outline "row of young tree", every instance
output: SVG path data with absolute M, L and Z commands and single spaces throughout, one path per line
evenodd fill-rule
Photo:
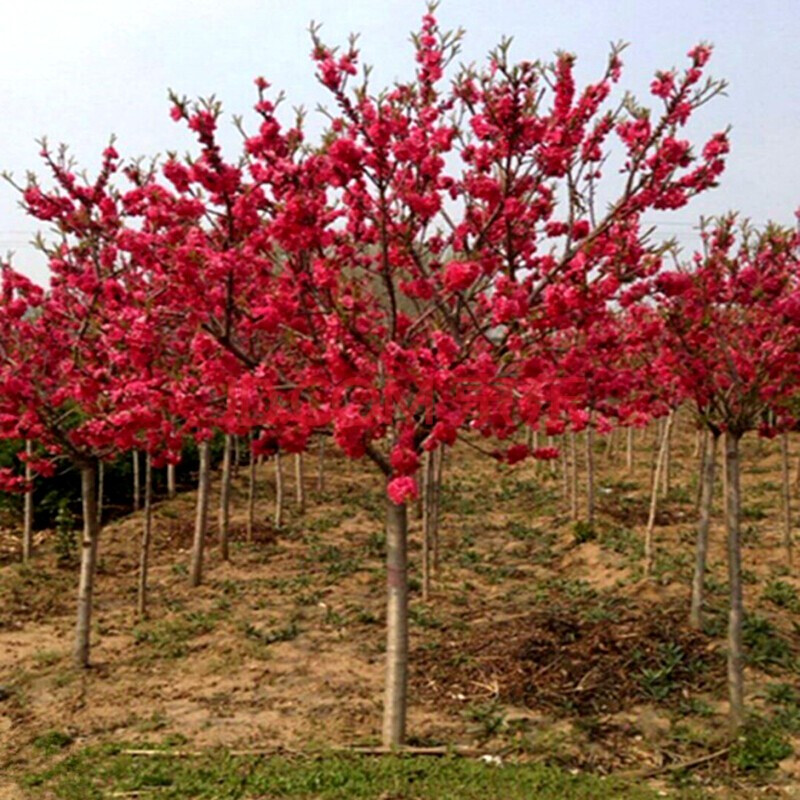
M 731 214 L 703 227 L 703 250 L 684 262 L 669 243 L 657 242 L 643 220 L 648 213 L 683 208 L 697 195 L 717 185 L 729 147 L 724 131 L 697 147 L 685 135 L 690 118 L 725 87 L 705 74 L 712 49 L 702 44 L 689 51 L 687 67 L 655 73 L 652 109 L 619 92 L 622 47 L 613 47 L 600 79 L 578 89 L 572 55 L 560 52 L 553 63 L 513 61 L 504 41 L 482 66 L 455 66 L 462 34 L 441 31 L 431 9 L 413 38 L 416 67 L 411 79 L 376 91 L 352 41 L 345 49 L 330 48 L 311 30 L 318 80 L 332 96 L 323 131 L 310 141 L 300 113 L 288 128 L 278 119 L 280 96 L 258 78 L 255 132 L 242 131 L 242 151 L 228 158 L 218 141 L 219 103 L 171 96 L 171 115 L 196 135 L 195 154 L 124 163 L 111 145 L 95 178 L 78 173 L 65 150 L 41 149 L 51 180 L 18 185 L 26 211 L 54 232 L 45 244 L 52 281 L 46 290 L 4 265 L 0 314 L 0 436 L 21 441 L 25 474 L 3 470 L 3 488 L 29 493 L 34 476 L 51 474 L 59 459 L 71 462 L 82 475 L 83 524 L 75 652 L 77 665 L 89 665 L 90 616 L 100 527 L 97 505 L 99 465 L 127 452 L 145 453 L 144 504 L 149 519 L 152 469 L 177 463 L 186 437 L 199 443 L 200 479 L 190 580 L 200 584 L 208 510 L 209 440 L 216 430 L 226 435 L 223 475 L 229 475 L 234 437 L 249 438 L 253 457 L 300 454 L 331 439 L 347 457 L 371 461 L 387 489 L 387 642 L 383 740 L 392 747 L 405 737 L 408 654 L 407 507 L 418 495 L 420 473 L 435 528 L 434 480 L 445 450 L 461 438 L 500 461 L 559 458 L 559 450 L 533 441 L 542 432 L 574 444 L 574 433 L 586 429 L 590 475 L 593 435 L 667 418 L 665 441 L 675 408 L 691 403 L 699 427 L 708 430 L 691 620 L 699 624 L 717 441 L 724 437 L 731 597 L 729 644 L 730 708 L 734 727 L 743 717 L 738 444 L 745 432 L 779 433 L 791 429 L 800 358 L 800 237 L 790 228 L 752 229 Z M 145 612 L 149 521 L 142 541 L 140 612 Z M 590 481 L 587 512 L 591 523 L 594 505 Z

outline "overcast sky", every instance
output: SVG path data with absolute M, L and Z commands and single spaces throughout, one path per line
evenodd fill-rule
M 45 134 L 52 143 L 67 142 L 81 163 L 93 170 L 111 133 L 117 134 L 117 147 L 124 157 L 187 149 L 191 143 L 182 128 L 168 118 L 167 88 L 192 96 L 217 94 L 229 113 L 247 113 L 254 99 L 253 77 L 262 75 L 287 93 L 289 103 L 312 108 L 326 97 L 314 80 L 307 26 L 312 19 L 323 24 L 322 36 L 329 44 L 344 43 L 349 32 L 360 32 L 363 59 L 375 65 L 374 85 L 409 75 L 414 66 L 407 33 L 416 27 L 425 5 L 415 0 L 124 0 L 2 0 L 4 32 L 0 53 L 0 168 L 23 178 L 27 170 L 41 171 L 35 140 Z M 464 61 L 481 60 L 503 34 L 514 36 L 514 58 L 535 60 L 563 48 L 579 55 L 579 79 L 594 79 L 603 69 L 609 41 L 628 40 L 623 83 L 644 98 L 654 70 L 684 64 L 685 51 L 702 39 L 717 46 L 710 72 L 729 81 L 728 95 L 699 112 L 692 139 L 732 125 L 732 151 L 721 187 L 671 216 L 661 227 L 689 247 L 698 240 L 692 229 L 699 214 L 714 214 L 735 208 L 759 223 L 771 219 L 790 224 L 800 199 L 800 0 L 524 0 L 444 0 L 438 14 L 445 27 L 463 26 L 468 31 L 462 54 Z M 14 265 L 43 282 L 46 273 L 37 254 L 26 244 L 37 227 L 19 208 L 13 188 L 0 184 L 0 254 L 15 250 Z

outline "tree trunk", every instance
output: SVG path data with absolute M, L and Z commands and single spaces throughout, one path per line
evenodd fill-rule
M 430 591 L 430 568 L 431 562 L 430 551 L 432 528 L 434 481 L 434 455 L 432 451 L 426 451 L 424 455 L 422 473 L 422 489 L 423 509 L 422 532 L 422 595 L 423 601 L 428 602 Z
M 256 480 L 256 469 L 257 459 L 253 451 L 254 436 L 251 432 L 250 439 L 250 457 L 248 475 L 248 491 L 247 514 L 247 542 L 252 544 L 254 536 L 255 510 Z
M 559 448 L 562 476 L 562 493 L 564 501 L 567 502 L 570 494 L 569 470 L 567 454 L 567 443 L 562 436 Z
M 781 436 L 781 455 L 782 477 L 782 500 L 784 523 L 783 540 L 787 561 L 791 567 L 793 561 L 792 530 L 791 496 L 789 472 L 789 438 L 788 433 L 784 432 Z
M 540 448 L 540 436 L 538 427 L 529 430 L 531 435 L 530 449 L 534 451 Z M 541 463 L 539 459 L 534 460 L 534 474 L 538 476 L 541 472 Z
M 647 577 L 651 574 L 654 559 L 653 550 L 653 535 L 656 515 L 661 473 L 663 467 L 673 419 L 672 412 L 667 417 L 658 453 L 656 458 L 651 489 L 650 505 L 647 526 L 645 536 L 644 570 Z
M 96 568 L 99 530 L 97 523 L 97 462 L 89 462 L 81 467 L 83 527 L 81 543 L 81 558 L 77 610 L 77 615 L 73 656 L 75 665 L 80 668 L 87 668 L 89 664 L 91 619 Z
M 239 473 L 239 469 L 241 465 L 241 455 L 240 436 L 233 436 L 233 463 L 232 474 L 234 478 L 238 478 Z
M 699 457 L 700 461 L 698 472 L 699 478 L 695 500 L 695 509 L 699 514 L 702 502 L 702 495 L 704 483 L 703 477 L 706 467 L 706 461 L 708 457 L 709 449 L 709 438 L 712 434 L 706 429 L 702 431 L 702 435 L 698 434 L 698 441 L 700 442 L 701 448 L 699 453 L 694 453 L 695 457 Z M 713 493 L 712 495 L 712 504 L 713 502 Z
M 318 455 L 318 464 L 316 488 L 318 494 L 322 494 L 324 491 L 325 482 L 324 481 L 324 468 L 325 446 L 325 436 L 320 436 Z
M 33 542 L 33 472 L 29 464 L 30 459 L 33 457 L 33 441 L 27 440 L 25 445 L 26 459 L 24 472 L 26 484 L 29 487 L 24 496 L 24 511 L 22 545 L 22 559 L 25 564 L 31 559 Z
M 141 488 L 140 483 L 140 472 L 139 455 L 138 450 L 132 450 L 133 476 L 133 512 L 139 511 L 140 505 Z
M 661 489 L 663 498 L 669 495 L 671 480 L 671 451 L 672 429 L 674 425 L 674 411 L 670 411 L 668 417 L 664 437 L 664 454 L 662 472 L 662 482 Z
M 408 645 L 407 533 L 407 510 L 405 505 L 396 505 L 389 500 L 387 510 L 386 540 L 387 558 L 387 630 L 385 691 L 382 742 L 385 747 L 398 747 L 404 742 L 405 734 L 407 699 Z
M 223 561 L 229 561 L 230 499 L 232 475 L 233 436 L 227 433 L 224 438 L 223 458 L 220 493 L 219 523 L 220 543 L 220 556 Z
M 632 475 L 634 471 L 634 429 L 629 425 L 626 430 L 626 468 L 629 475 Z
M 578 470 L 576 440 L 576 434 L 570 430 L 569 435 L 570 461 L 570 515 L 572 520 L 577 521 L 578 517 Z
M 299 514 L 304 514 L 306 509 L 304 477 L 304 465 L 302 453 L 295 453 L 295 460 L 296 503 L 296 506 Z
M 190 580 L 190 586 L 194 587 L 199 586 L 202 580 L 204 546 L 207 528 L 208 511 L 210 488 L 210 442 L 206 439 L 198 445 L 199 457 L 198 485 L 194 537 L 191 557 Z
M 144 511 L 140 553 L 139 578 L 137 604 L 137 613 L 140 618 L 145 618 L 147 614 L 148 571 L 152 532 L 152 461 L 150 453 L 145 453 Z
M 97 489 L 97 524 L 98 530 L 102 528 L 103 521 L 104 489 L 105 475 L 104 462 L 99 461 L 98 466 Z
M 275 510 L 274 523 L 276 529 L 280 529 L 283 524 L 283 510 L 284 502 L 283 479 L 282 464 L 280 451 L 277 451 L 274 456 L 275 470 Z
M 173 499 L 176 495 L 176 465 L 172 463 L 167 463 L 167 491 L 169 499 Z
M 445 456 L 445 449 L 443 445 L 440 445 L 434 452 L 434 490 L 433 499 L 432 532 L 433 571 L 438 578 L 440 567 L 439 529 L 441 493 Z
M 595 515 L 595 485 L 594 462 L 594 431 L 592 419 L 586 429 L 585 442 L 586 472 L 586 508 L 587 522 L 590 527 L 594 527 Z
M 704 580 L 707 560 L 708 540 L 714 493 L 714 484 L 717 448 L 719 435 L 715 433 L 708 432 L 703 438 L 703 449 L 701 473 L 700 479 L 701 491 L 696 546 L 695 565 L 692 583 L 692 592 L 690 614 L 690 625 L 696 629 L 702 629 L 702 611 L 704 595 Z
M 726 514 L 726 524 L 728 536 L 728 558 L 730 599 L 728 641 L 728 676 L 731 725 L 734 731 L 739 729 L 744 720 L 743 653 L 742 637 L 743 619 L 743 606 L 741 572 L 740 517 L 740 495 L 739 436 L 727 430 L 725 434 L 726 471 L 727 477 Z

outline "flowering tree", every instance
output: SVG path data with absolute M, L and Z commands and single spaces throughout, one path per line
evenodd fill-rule
M 90 623 L 99 530 L 97 507 L 97 461 L 138 446 L 165 453 L 179 442 L 162 412 L 165 376 L 152 372 L 155 337 L 139 316 L 139 301 L 146 288 L 139 279 L 141 274 L 126 268 L 124 283 L 115 238 L 125 225 L 109 181 L 119 162 L 113 146 L 104 151 L 102 168 L 94 181 L 77 177 L 63 152 L 55 156 L 44 146 L 43 153 L 57 187 L 45 192 L 33 180 L 21 190 L 28 213 L 53 225 L 60 241 L 47 250 L 52 286 L 46 292 L 6 266 L 3 270 L 2 304 L 0 311 L 0 435 L 6 438 L 21 438 L 38 442 L 45 456 L 27 463 L 36 473 L 51 474 L 54 460 L 64 457 L 80 470 L 84 519 L 74 659 L 79 666 L 88 666 Z
M 372 89 L 353 42 L 343 51 L 330 48 L 312 33 L 319 80 L 333 98 L 326 129 L 315 146 L 306 141 L 301 118 L 288 130 L 281 125 L 266 80 L 257 80 L 259 128 L 245 139 L 243 156 L 228 162 L 216 140 L 220 105 L 173 98 L 172 115 L 196 132 L 200 154 L 185 161 L 170 156 L 161 177 L 134 175 L 134 187 L 119 200 L 129 224 L 86 230 L 103 255 L 146 285 L 147 311 L 175 321 L 203 378 L 226 389 L 227 409 L 221 423 L 235 433 L 261 427 L 257 449 L 302 452 L 313 432 L 329 433 L 349 457 L 371 459 L 387 483 L 387 673 L 383 733 L 385 745 L 399 744 L 405 733 L 407 665 L 406 503 L 418 494 L 415 479 L 423 452 L 454 443 L 461 431 L 507 439 L 522 425 L 536 426 L 546 409 L 560 404 L 542 379 L 551 341 L 559 339 L 558 359 L 569 359 L 568 335 L 618 300 L 625 285 L 658 269 L 659 256 L 640 230 L 640 216 L 649 209 L 675 209 L 717 183 L 728 147 L 725 134 L 717 134 L 696 154 L 680 133 L 695 111 L 722 89 L 722 84 L 702 78 L 711 50 L 702 44 L 691 51 L 685 71 L 658 72 L 651 89 L 663 107 L 653 111 L 612 97 L 621 75 L 620 47 L 613 49 L 602 77 L 579 91 L 573 78 L 574 57 L 562 52 L 552 64 L 511 61 L 507 42 L 494 51 L 485 67 L 461 69 L 448 84 L 444 75 L 458 53 L 460 35 L 441 31 L 429 12 L 414 38 L 416 70 L 412 78 L 382 92 Z M 513 444 L 502 456 L 510 461 L 526 456 L 528 448 Z M 616 183 L 605 178 L 615 157 L 620 161 Z M 128 295 L 141 315 L 143 297 Z
M 699 625 L 717 438 L 724 434 L 727 495 L 726 500 L 730 597 L 728 665 L 731 718 L 735 728 L 743 721 L 742 624 L 743 619 L 739 523 L 740 517 L 739 441 L 746 432 L 758 429 L 767 434 L 793 424 L 789 403 L 800 385 L 800 235 L 771 225 L 758 232 L 729 214 L 703 233 L 706 247 L 685 268 L 664 272 L 654 280 L 666 331 L 659 356 L 663 368 L 678 379 L 685 395 L 693 401 L 698 417 L 711 433 L 711 448 L 704 467 L 701 510 L 692 603 L 693 620 Z

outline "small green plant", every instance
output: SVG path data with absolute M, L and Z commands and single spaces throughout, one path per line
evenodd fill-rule
M 498 734 L 503 728 L 505 724 L 505 715 L 501 705 L 496 701 L 470 707 L 466 712 L 466 716 L 471 722 L 476 723 L 478 728 L 477 732 L 478 738 L 482 741 L 487 741 Z
M 676 672 L 685 665 L 685 652 L 679 643 L 670 642 L 660 645 L 658 656 L 658 665 L 654 667 L 645 667 L 640 670 L 639 681 L 643 691 L 646 695 L 656 701 L 663 701 L 679 687 L 679 682 Z
M 746 650 L 746 657 L 749 662 L 769 672 L 773 668 L 778 667 L 789 669 L 796 668 L 796 659 L 791 647 L 784 637 L 782 637 L 771 622 L 762 616 L 752 614 L 746 616 L 743 625 L 743 640 Z
M 264 631 L 249 623 L 245 624 L 244 629 L 245 636 L 267 646 L 280 642 L 290 641 L 296 638 L 300 635 L 301 631 L 296 621 L 292 620 L 291 622 L 280 628 Z
M 51 755 L 56 753 L 70 745 L 73 741 L 73 737 L 66 733 L 58 730 L 52 730 L 35 738 L 33 742 L 34 746 L 46 754 Z
M 763 598 L 778 607 L 783 608 L 796 613 L 800 613 L 800 598 L 796 589 L 790 584 L 782 580 L 776 579 L 768 582 L 762 594 Z
M 192 638 L 211 631 L 216 623 L 216 616 L 199 612 L 191 612 L 175 618 L 141 623 L 134 627 L 133 634 L 135 642 L 139 645 L 147 645 L 150 649 L 150 654 L 158 657 L 171 659 L 184 657 L 188 652 L 188 643 Z
M 409 620 L 420 627 L 427 629 L 440 629 L 444 627 L 444 622 L 433 614 L 431 610 L 427 606 L 421 605 L 414 605 L 409 608 Z
M 597 539 L 597 533 L 593 525 L 588 522 L 583 520 L 578 520 L 573 527 L 573 536 L 575 543 L 579 545 Z
M 761 775 L 768 773 L 775 769 L 780 761 L 791 755 L 793 751 L 791 746 L 783 734 L 767 723 L 760 720 L 749 724 L 732 748 L 730 756 L 731 763 L 741 771 Z

